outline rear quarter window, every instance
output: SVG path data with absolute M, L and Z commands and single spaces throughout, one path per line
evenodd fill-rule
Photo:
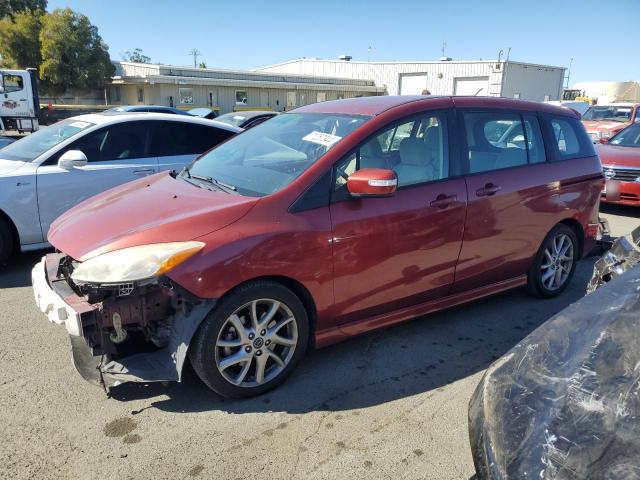
M 566 160 L 583 157 L 595 156 L 596 154 L 592 141 L 586 132 L 581 122 L 577 118 L 549 115 L 547 114 L 543 116 L 545 125 L 547 146 L 551 152 L 553 160 Z

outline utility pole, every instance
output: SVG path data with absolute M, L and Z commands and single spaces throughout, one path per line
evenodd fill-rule
M 193 56 L 193 60 L 194 68 L 197 68 L 197 57 L 202 55 L 200 51 L 196 48 L 193 48 L 188 54 Z
M 565 89 L 567 89 L 569 88 L 569 84 L 571 72 L 572 65 L 574 58 L 572 57 L 571 56 L 569 66 L 567 72 L 567 74 L 565 78 Z

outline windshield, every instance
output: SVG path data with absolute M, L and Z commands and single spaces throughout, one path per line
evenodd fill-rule
M 631 126 L 623 130 L 610 140 L 608 144 L 614 145 L 630 147 L 640 147 L 640 123 L 636 123 Z
M 589 108 L 582 118 L 584 120 L 609 120 L 623 122 L 630 121 L 632 111 L 632 107 L 602 106 L 596 106 Z
M 31 162 L 42 154 L 69 138 L 94 125 L 93 123 L 77 120 L 67 119 L 50 126 L 41 129 L 3 148 L 0 154 L 1 158 L 7 160 L 15 160 Z
M 238 193 L 249 196 L 264 196 L 278 191 L 289 184 L 343 138 L 367 121 L 371 117 L 330 114 L 292 113 L 277 116 L 231 139 L 200 158 L 190 168 L 191 175 L 211 178 L 235 188 Z M 190 174 L 184 171 L 183 177 Z

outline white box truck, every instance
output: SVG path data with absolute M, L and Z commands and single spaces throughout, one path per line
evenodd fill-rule
M 20 133 L 37 131 L 39 127 L 39 118 L 40 108 L 36 74 L 36 69 L 31 68 L 26 70 L 8 70 L 0 69 L 0 132 L 11 131 L 16 131 Z

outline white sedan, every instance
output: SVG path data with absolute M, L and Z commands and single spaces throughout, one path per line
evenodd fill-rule
M 194 160 L 197 156 L 242 130 L 236 127 L 214 121 L 184 116 L 149 113 L 105 113 L 83 115 L 64 120 L 36 132 L 3 148 L 0 152 L 0 263 L 5 260 L 16 250 L 27 251 L 48 247 L 47 235 L 50 225 L 59 215 L 83 200 L 115 186 L 164 170 L 180 170 Z

